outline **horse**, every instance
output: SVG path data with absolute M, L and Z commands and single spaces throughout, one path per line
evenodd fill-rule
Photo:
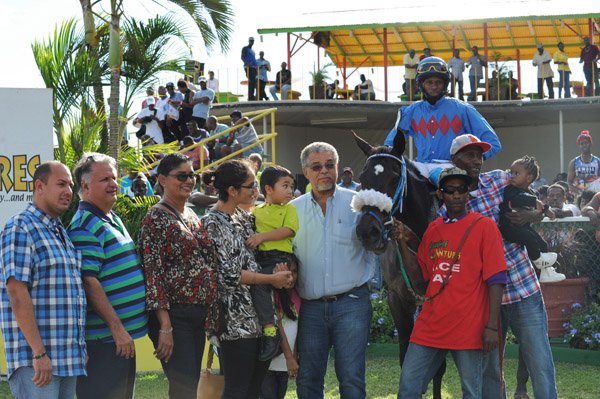
M 420 174 L 413 163 L 403 155 L 406 143 L 403 132 L 398 131 L 393 143 L 393 147 L 374 147 L 353 132 L 356 143 L 368 158 L 359 178 L 361 189 L 354 198 L 352 206 L 360 215 L 356 228 L 357 236 L 365 248 L 379 255 L 383 274 L 388 290 L 388 303 L 398 334 L 400 350 L 400 365 L 402 365 L 406 354 L 417 308 L 417 298 L 424 294 L 426 286 L 415 256 L 418 245 L 428 225 L 436 216 L 435 208 L 436 202 L 434 198 L 435 188 L 429 181 Z M 441 399 L 441 382 L 446 366 L 445 360 L 433 377 L 433 389 L 434 399 Z M 405 227 L 403 233 L 406 241 L 397 241 L 391 238 L 394 226 L 399 220 Z

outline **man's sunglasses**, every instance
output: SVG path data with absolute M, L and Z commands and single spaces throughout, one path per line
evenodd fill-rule
M 332 170 L 336 168 L 336 164 L 332 162 L 330 163 L 326 163 L 325 165 L 317 164 L 311 165 L 309 168 L 314 172 L 320 172 L 323 168 L 324 167 L 328 170 Z
M 441 186 L 440 189 L 441 192 L 447 194 L 452 195 L 457 192 L 460 194 L 464 194 L 468 192 L 469 191 L 469 187 L 466 183 L 465 185 L 457 186 Z
M 196 180 L 197 176 L 194 172 L 189 172 L 191 173 L 182 173 L 170 174 L 167 176 L 172 176 L 176 178 L 177 180 L 181 182 L 185 182 L 189 179 Z

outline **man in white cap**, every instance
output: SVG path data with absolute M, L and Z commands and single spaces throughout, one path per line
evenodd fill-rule
M 532 64 L 538 68 L 537 76 L 538 84 L 538 95 L 539 99 L 544 99 L 543 84 L 545 79 L 549 94 L 549 99 L 554 99 L 553 84 L 553 72 L 550 63 L 552 61 L 552 57 L 549 52 L 545 50 L 542 44 L 537 44 L 537 54 L 534 55 L 532 62 Z
M 140 111 L 135 118 L 133 123 L 143 125 L 136 135 L 139 138 L 147 134 L 155 143 L 163 144 L 164 142 L 162 131 L 158 123 L 157 111 L 155 107 L 155 101 L 154 97 L 147 97 L 146 102 L 148 106 Z M 141 134 L 140 131 L 144 131 Z
M 254 41 L 254 37 L 249 37 L 248 41 L 248 45 L 242 48 L 241 57 L 248 82 L 248 101 L 252 101 L 256 100 L 256 90 L 257 70 L 257 66 L 258 66 L 254 50 L 252 48 Z
M 524 360 L 531 375 L 535 398 L 556 399 L 557 393 L 553 360 L 548 337 L 548 322 L 539 282 L 526 250 L 524 246 L 504 241 L 504 255 L 508 270 L 508 280 L 503 293 L 501 312 L 501 325 L 504 340 L 509 326 L 515 335 L 522 351 Z M 491 146 L 472 135 L 463 135 L 454 139 L 451 147 L 452 161 L 455 166 L 465 170 L 473 180 L 469 187 L 469 199 L 467 203 L 467 209 L 499 221 L 500 205 L 504 198 L 504 188 L 510 183 L 510 174 L 504 171 L 496 170 L 480 174 L 483 163 L 483 155 Z M 484 370 L 484 398 L 500 398 L 502 382 L 498 357 L 489 355 Z M 543 210 L 519 210 L 506 215 L 513 223 L 540 222 L 543 216 Z M 440 214 L 446 214 L 446 206 L 440 208 Z

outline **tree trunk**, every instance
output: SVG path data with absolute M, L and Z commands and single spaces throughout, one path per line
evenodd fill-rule
M 119 97 L 120 74 L 122 61 L 122 56 L 120 36 L 120 17 L 122 0 L 111 0 L 111 14 L 109 44 L 109 65 L 111 73 L 110 77 L 111 91 L 109 99 L 109 155 L 118 160 L 120 146 L 118 109 Z
M 97 115 L 105 115 L 105 102 L 101 75 L 102 73 L 99 61 L 98 48 L 99 42 L 93 14 L 92 6 L 90 0 L 80 0 L 82 10 L 84 25 L 86 46 L 94 63 L 95 71 L 93 89 L 96 111 Z M 101 143 L 100 148 L 104 153 L 108 147 L 108 127 L 105 121 L 101 131 Z

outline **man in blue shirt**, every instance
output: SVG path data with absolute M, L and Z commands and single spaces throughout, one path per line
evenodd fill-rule
M 358 191 L 360 188 L 360 184 L 357 182 L 353 180 L 353 170 L 349 167 L 344 167 L 343 169 L 341 181 L 338 184 L 338 186 L 343 187 L 349 189 L 353 191 Z
M 254 43 L 254 37 L 249 37 L 248 41 L 248 45 L 242 48 L 241 57 L 248 82 L 248 101 L 252 101 L 256 100 L 256 94 L 257 66 L 257 62 L 254 51 L 252 47 Z
M 8 220 L 0 237 L 0 308 L 9 382 L 12 393 L 18 398 L 37 399 L 74 398 L 77 377 L 85 375 L 86 350 L 84 337 L 85 325 L 86 298 L 81 279 L 81 257 L 71 242 L 59 218 L 70 206 L 73 182 L 68 168 L 55 160 L 41 164 L 36 170 L 33 177 L 33 201 L 24 211 Z
M 324 380 L 330 348 L 334 349 L 336 370 L 341 398 L 366 398 L 365 381 L 365 358 L 371 315 L 371 308 L 367 283 L 373 274 L 374 256 L 366 251 L 356 236 L 355 227 L 359 216 L 351 210 L 350 204 L 355 192 L 336 185 L 339 158 L 336 149 L 328 143 L 315 142 L 304 148 L 301 154 L 301 163 L 304 174 L 311 184 L 311 191 L 290 202 L 297 208 L 299 228 L 294 239 L 294 253 L 299 261 L 299 268 L 297 289 L 302 301 L 298 339 L 299 356 L 302 363 L 297 379 L 297 393 L 299 399 L 323 399 Z
M 393 139 L 398 131 L 413 137 L 418 153 L 415 164 L 421 174 L 425 177 L 429 177 L 432 170 L 436 169 L 440 172 L 443 168 L 452 166 L 450 159 L 450 149 L 453 139 L 458 136 L 470 133 L 481 140 L 491 144 L 492 148 L 484 154 L 484 159 L 489 159 L 501 150 L 501 144 L 494 130 L 478 111 L 471 105 L 457 99 L 446 97 L 447 89 L 450 79 L 450 73 L 446 64 L 443 60 L 437 57 L 430 57 L 422 60 L 417 67 L 417 84 L 424 95 L 424 99 L 400 108 L 396 122 L 385 141 L 385 145 L 393 147 Z
M 268 96 L 266 95 L 265 88 L 268 83 L 268 73 L 271 69 L 269 61 L 264 58 L 264 52 L 260 50 L 259 55 L 259 59 L 257 60 L 258 72 L 258 100 L 269 100 Z

